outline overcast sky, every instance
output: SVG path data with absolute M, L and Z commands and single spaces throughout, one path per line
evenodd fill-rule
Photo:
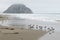
M 0 12 L 2 12 L 7 9 L 10 5 L 17 3 L 24 4 L 28 7 L 35 13 L 60 13 L 60 0 L 0 0 Z

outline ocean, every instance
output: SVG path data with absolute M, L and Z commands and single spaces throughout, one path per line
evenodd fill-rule
M 40 13 L 28 14 L 24 14 L 20 13 L 22 14 L 14 13 L 16 14 L 10 13 L 12 14 L 8 13 L 5 13 L 7 15 L 14 15 L 21 18 L 31 19 L 40 20 L 60 20 L 60 13 Z M 0 13 L 3 14 L 4 14 L 4 13 Z
M 22 18 L 35 20 L 42 21 L 52 21 L 52 22 L 60 20 L 60 14 L 58 13 L 52 14 L 51 12 L 50 14 L 46 13 L 42 13 L 38 14 L 19 14 L 21 15 L 17 14 L 18 17 Z

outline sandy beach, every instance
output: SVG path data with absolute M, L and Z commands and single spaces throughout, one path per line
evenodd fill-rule
M 13 30 L 11 30 L 11 27 L 1 27 L 0 25 L 0 40 L 38 40 L 38 38 L 39 38 L 46 34 L 47 32 L 46 31 L 38 30 L 26 29 L 14 28 L 16 27 L 13 28 L 12 26 Z

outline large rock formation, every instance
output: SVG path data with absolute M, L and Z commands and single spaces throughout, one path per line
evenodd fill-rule
M 4 13 L 32 13 L 31 9 L 30 9 L 24 5 L 22 4 L 15 4 L 11 5 L 8 9 L 3 12 Z

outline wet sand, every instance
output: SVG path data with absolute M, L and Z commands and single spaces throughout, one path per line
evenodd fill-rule
M 48 32 L 41 30 L 37 30 L 27 29 L 23 29 L 14 27 L 13 26 L 11 30 L 11 27 L 5 27 L 7 26 L 3 27 L 5 26 L 0 26 L 0 40 L 38 40 L 38 38 L 40 38 Z
M 40 38 L 39 40 L 60 40 L 60 31 L 57 31 L 51 34 L 52 35 L 47 34 Z

